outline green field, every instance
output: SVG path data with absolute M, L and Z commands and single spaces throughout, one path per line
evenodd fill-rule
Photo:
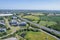
M 40 23 L 39 24 L 43 26 L 52 26 L 58 24 L 56 22 L 50 21 L 40 21 Z
M 25 37 L 27 40 L 57 40 L 55 38 L 43 32 L 34 32 L 31 31 L 27 32 L 27 33 Z
M 35 23 L 39 23 L 40 25 L 44 26 L 55 29 L 55 30 L 60 31 L 60 27 L 59 29 L 60 25 L 60 16 L 35 16 L 37 15 L 33 16 L 31 15 L 27 15 L 22 17 L 25 18 Z M 40 20 L 40 21 L 39 22 L 39 20 Z
M 23 18 L 26 18 L 33 21 L 36 21 L 40 19 L 39 17 L 30 15 L 26 15 L 28 16 L 23 16 Z
M 60 27 L 59 29 L 60 25 L 60 16 L 40 16 L 41 21 L 39 22 L 44 21 L 43 24 L 44 24 L 45 22 L 49 24 L 46 25 L 50 25 L 50 27 L 56 30 L 60 31 Z M 51 23 L 48 23 L 49 21 Z M 46 22 L 47 20 L 48 22 Z M 54 24 L 55 24 L 55 25 L 54 26 Z M 52 25 L 52 26 L 51 27 L 51 25 Z

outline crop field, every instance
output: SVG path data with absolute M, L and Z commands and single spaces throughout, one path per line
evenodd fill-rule
M 40 21 L 40 23 L 39 24 L 43 26 L 52 26 L 58 24 L 56 22 L 50 21 Z
M 59 27 L 60 27 L 60 16 L 40 16 L 41 21 L 40 22 L 42 21 L 45 21 L 43 22 L 43 26 L 44 24 L 46 25 L 47 24 L 47 25 L 50 25 L 50 27 L 56 30 L 60 31 L 60 28 Z M 46 22 L 47 20 L 48 22 Z M 49 22 L 49 23 L 48 23 Z M 48 23 L 48 24 L 47 23 Z
M 34 32 L 31 31 L 27 32 L 27 33 L 25 37 L 27 40 L 57 40 L 55 38 L 51 36 L 46 34 L 43 32 Z
M 40 16 L 41 21 L 42 20 L 53 21 L 60 21 L 60 16 Z
M 60 25 L 60 16 L 38 16 L 26 15 L 28 16 L 24 16 L 22 17 L 27 19 L 30 20 L 35 23 L 39 22 L 39 23 L 40 25 L 49 27 L 54 29 L 60 31 L 60 27 L 59 29 Z M 40 20 L 41 21 L 39 21 L 39 20 Z
M 28 16 L 23 16 L 23 18 L 26 18 L 30 20 L 35 21 L 39 20 L 39 17 L 30 15 L 26 15 Z

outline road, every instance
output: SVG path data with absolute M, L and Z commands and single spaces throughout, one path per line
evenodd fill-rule
M 40 28 L 41 29 L 42 29 L 46 30 L 50 32 L 54 32 L 54 34 L 59 34 L 60 36 L 60 32 L 57 31 L 52 29 L 46 28 L 48 27 L 40 26 L 40 25 L 27 20 L 20 17 L 19 18 L 19 19 L 29 23 L 32 25 L 32 24 Z M 58 40 L 60 40 L 60 39 L 52 35 L 53 37 L 57 39 Z M 44 32 L 50 35 L 52 34 L 50 34 L 42 30 Z
M 16 26 L 18 27 L 13 27 L 9 25 L 9 23 L 8 19 L 4 18 L 5 22 L 5 23 L 7 26 L 7 28 L 10 28 L 12 32 L 11 33 L 6 35 L 2 37 L 0 37 L 0 39 L 1 39 L 10 35 L 13 35 L 16 31 L 20 30 L 20 27 Z M 21 35 L 20 38 L 22 38 Z M 19 40 L 19 38 L 16 39 Z M 24 37 L 23 40 L 25 40 Z
M 14 31 L 9 24 L 8 19 L 4 18 L 5 22 L 5 23 L 7 26 L 7 28 L 9 28 L 13 31 L 11 33 L 1 37 L 0 38 L 1 39 L 10 35 L 12 35 L 18 30 L 14 29 Z
M 40 26 L 40 25 L 27 20 L 22 18 L 19 18 L 29 23 L 41 28 L 42 29 L 46 30 L 50 32 L 52 32 L 56 34 L 60 35 L 60 31 L 55 31 L 57 30 L 52 29 L 42 26 Z

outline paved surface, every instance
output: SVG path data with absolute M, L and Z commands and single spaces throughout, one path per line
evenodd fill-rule
M 52 32 L 56 34 L 60 35 L 60 31 L 57 31 L 53 29 L 50 29 L 46 27 L 42 26 L 43 27 L 39 27 L 50 32 Z
M 2 37 L 0 37 L 0 39 L 8 36 L 13 34 L 21 28 L 19 27 L 11 27 L 9 24 L 8 19 L 4 18 L 5 20 L 5 22 L 8 27 L 6 28 L 9 28 L 13 31 L 11 33 L 6 35 Z M 19 40 L 19 39 L 12 37 L 13 38 L 8 38 L 4 40 Z M 25 40 L 25 39 L 24 38 L 24 40 Z
M 18 30 L 14 29 L 14 31 L 9 24 L 8 19 L 3 18 L 5 19 L 5 24 L 6 22 L 7 27 L 11 28 L 12 32 L 11 33 L 6 35 L 2 37 L 0 37 L 0 39 L 8 36 L 13 34 Z
M 60 36 L 60 32 L 57 31 L 52 29 L 46 28 L 48 27 L 40 26 L 40 25 L 27 20 L 20 17 L 20 19 L 24 21 L 34 25 L 41 28 L 42 29 L 46 30 L 50 32 L 54 32 L 55 34 L 59 34 Z M 52 36 L 58 40 L 60 40 L 60 39 L 54 36 Z M 46 33 L 50 35 L 50 34 L 44 31 Z
M 40 25 L 27 20 L 22 18 L 19 18 L 29 23 L 41 28 L 42 29 L 46 30 L 50 32 L 54 32 L 56 34 L 60 35 L 60 31 L 57 31 L 46 27 L 42 26 L 40 26 Z
M 0 14 L 0 16 L 12 16 L 14 14 Z
M 3 39 L 6 40 L 17 40 L 17 38 L 11 37 L 12 38 Z

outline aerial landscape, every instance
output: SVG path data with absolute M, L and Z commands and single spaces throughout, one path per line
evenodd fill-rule
M 60 0 L 52 0 L 54 1 L 50 0 L 49 1 L 47 0 L 42 0 L 44 1 L 40 0 L 28 0 L 30 1 L 26 0 L 16 0 L 18 1 L 14 0 L 13 1 L 11 0 L 0 0 L 0 40 L 60 40 L 60 5 L 59 7 Z

